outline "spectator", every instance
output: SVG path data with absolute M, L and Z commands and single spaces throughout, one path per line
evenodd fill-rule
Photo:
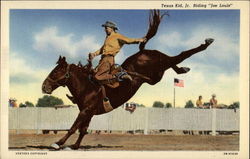
M 128 112 L 133 113 L 135 111 L 136 107 L 136 103 L 132 102 L 130 103 L 126 103 L 125 106 L 125 110 L 130 111 Z
M 208 106 L 203 104 L 202 100 L 202 96 L 199 96 L 198 100 L 196 102 L 196 106 L 199 108 L 206 109 L 204 108 L 209 108 L 209 104 Z M 208 135 L 209 133 L 209 131 L 199 131 L 199 135 L 200 134 Z
M 18 101 L 14 98 L 10 98 L 9 101 L 9 106 L 12 107 L 18 107 L 17 103 L 15 102 Z
M 199 96 L 198 100 L 196 102 L 196 106 L 199 108 L 204 108 L 204 106 L 202 100 L 202 96 Z
M 202 96 L 199 96 L 199 97 L 196 102 L 196 106 L 199 108 L 209 108 L 209 105 L 205 105 L 202 101 Z
M 210 100 L 210 104 L 211 108 L 216 108 L 217 106 L 217 100 L 215 99 L 216 95 L 214 94 L 213 94 L 211 99 Z

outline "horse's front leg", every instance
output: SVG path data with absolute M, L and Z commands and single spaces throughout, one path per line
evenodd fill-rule
M 56 149 L 59 149 L 61 145 L 63 145 L 70 136 L 79 128 L 80 128 L 81 123 L 84 121 L 84 116 L 87 116 L 92 110 L 90 109 L 92 109 L 90 106 L 86 108 L 81 111 L 78 115 L 75 121 L 68 132 L 67 133 L 66 135 L 57 142 L 55 143 L 57 144 L 52 144 L 51 146 Z
M 73 149 L 78 149 L 80 146 L 80 144 L 83 138 L 87 133 L 87 130 L 92 117 L 94 116 L 92 115 L 91 115 L 86 119 L 88 120 L 84 120 L 80 126 L 79 129 L 80 133 L 76 142 L 74 143 L 76 144 L 71 145 L 70 148 Z

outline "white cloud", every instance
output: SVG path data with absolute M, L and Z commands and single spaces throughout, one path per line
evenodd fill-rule
M 28 66 L 26 62 L 18 55 L 18 53 L 13 52 L 11 53 L 10 54 L 10 73 L 11 75 L 20 74 L 32 74 L 34 72 L 32 68 Z
M 27 101 L 31 101 L 32 103 L 36 104 L 38 98 L 39 98 L 43 95 L 41 89 L 42 83 L 48 74 L 49 71 L 44 69 L 34 69 L 34 66 L 30 66 L 28 61 L 25 60 L 19 53 L 15 52 L 11 52 L 10 55 L 10 63 L 9 67 L 10 73 L 10 97 L 13 97 L 17 99 L 19 103 Z
M 63 54 L 73 58 L 80 56 L 83 57 L 87 57 L 87 56 L 89 52 L 93 52 L 100 48 L 101 45 L 97 43 L 97 41 L 94 36 L 87 35 L 83 36 L 80 40 L 76 41 L 77 40 L 73 40 L 74 34 L 71 33 L 66 35 L 60 35 L 59 32 L 60 32 L 57 27 L 50 27 L 44 29 L 40 32 L 35 34 L 34 37 L 35 42 L 33 46 L 34 49 L 42 53 L 48 53 Z
M 231 88 L 234 87 L 238 88 L 239 86 L 239 74 L 233 74 L 229 75 L 225 74 L 221 74 L 216 77 L 216 81 L 220 84 L 221 87 L 226 87 L 231 86 Z M 238 91 L 236 90 L 230 90 L 233 91 Z M 234 84 L 234 86 L 231 85 Z
M 48 71 L 43 69 L 37 70 L 36 70 L 31 66 L 28 65 L 28 61 L 27 61 L 17 53 L 15 52 L 11 52 L 10 55 L 10 76 L 11 78 L 15 78 L 18 80 L 12 80 L 15 82 L 11 84 L 17 84 L 20 82 L 23 84 L 23 83 L 24 82 L 26 81 L 28 82 L 24 84 L 29 84 L 34 83 L 41 82 L 42 79 L 40 78 L 45 78 Z M 20 80 L 20 79 L 25 81 L 17 81 Z M 29 80 L 25 80 L 25 79 L 31 79 Z
M 206 26 L 200 26 L 195 29 L 196 30 L 198 30 L 192 33 L 190 39 L 186 41 L 186 46 L 189 47 L 193 45 L 193 44 L 197 44 L 197 42 L 202 42 L 207 38 L 211 38 L 215 39 L 214 43 L 208 48 L 208 52 L 207 55 L 217 59 L 218 60 L 223 61 L 230 60 L 234 60 L 235 58 L 235 56 L 239 56 L 239 45 L 237 41 L 230 36 L 230 33 L 226 34 L 222 33 L 224 32 L 219 29 L 213 28 L 206 28 Z
M 126 55 L 125 57 L 124 51 L 121 50 L 115 57 L 115 63 L 118 64 L 122 64 L 124 62 L 127 57 Z
M 235 60 L 235 56 L 239 56 L 239 44 L 237 40 L 229 33 L 225 33 L 222 28 L 216 28 L 216 26 L 211 27 L 203 25 L 202 25 L 194 27 L 192 30 L 188 30 L 185 32 L 191 32 L 187 34 L 181 31 L 172 30 L 172 33 L 168 34 L 163 34 L 159 36 L 156 40 L 159 45 L 157 48 L 165 48 L 178 49 L 182 47 L 189 49 L 196 47 L 203 43 L 206 38 L 211 38 L 215 39 L 214 43 L 206 50 L 207 57 L 215 58 L 216 60 L 223 61 L 231 61 Z
M 182 36 L 179 32 L 175 31 L 169 34 L 161 34 L 158 38 L 159 43 L 162 45 L 169 47 L 177 47 L 184 44 L 181 42 L 183 41 Z

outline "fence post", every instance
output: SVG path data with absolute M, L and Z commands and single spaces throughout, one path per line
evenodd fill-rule
M 39 130 L 41 125 L 41 108 L 40 107 L 36 107 L 37 111 L 37 127 L 36 134 L 39 134 Z
M 149 114 L 149 108 L 145 108 L 146 112 L 145 113 L 145 122 L 144 135 L 147 135 L 148 133 L 148 128 Z
M 216 108 L 212 108 L 212 136 L 216 136 Z
M 20 107 L 15 108 L 17 109 L 17 118 L 16 116 L 17 120 L 17 122 L 16 120 L 17 124 L 16 134 L 18 134 L 20 133 L 20 110 L 19 112 L 20 108 Z

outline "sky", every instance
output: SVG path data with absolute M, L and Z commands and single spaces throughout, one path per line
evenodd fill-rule
M 77 64 L 80 60 L 83 64 L 87 63 L 88 52 L 93 52 L 101 47 L 105 38 L 105 33 L 101 25 L 108 20 L 115 22 L 117 25 L 120 33 L 128 37 L 135 38 L 141 38 L 146 34 L 148 27 L 148 22 L 149 10 L 47 10 L 15 9 L 10 11 L 10 53 L 9 57 L 10 65 L 10 98 L 16 98 L 18 103 L 29 101 L 36 104 L 38 99 L 43 96 L 41 89 L 42 83 L 49 73 L 56 65 L 59 55 L 65 56 L 68 62 Z M 129 100 L 141 104 L 148 106 L 152 106 L 154 101 L 168 102 L 173 104 L 174 92 L 174 78 L 176 78 L 184 80 L 184 87 L 175 87 L 176 107 L 183 107 L 188 100 L 196 101 L 199 95 L 203 95 L 203 101 L 208 102 L 212 94 L 216 94 L 219 104 L 230 104 L 239 100 L 239 62 L 240 57 L 239 46 L 239 36 L 240 14 L 239 10 L 167 10 L 169 16 L 165 16 L 154 38 L 147 43 L 146 49 L 158 50 L 170 56 L 176 56 L 181 52 L 198 46 L 203 43 L 206 38 L 211 38 L 215 39 L 214 43 L 209 46 L 206 50 L 195 55 L 187 59 L 177 66 L 192 68 L 187 74 L 177 75 L 174 71 L 170 69 L 166 71 L 161 81 L 155 85 L 143 84 L 136 94 Z M 121 64 L 125 59 L 138 51 L 138 45 L 135 44 L 131 45 L 125 45 L 115 58 L 116 63 Z M 72 104 L 64 94 L 69 93 L 66 87 L 60 87 L 54 91 L 52 95 L 62 99 L 65 104 Z M 100 58 L 99 57 L 94 60 L 95 65 Z

